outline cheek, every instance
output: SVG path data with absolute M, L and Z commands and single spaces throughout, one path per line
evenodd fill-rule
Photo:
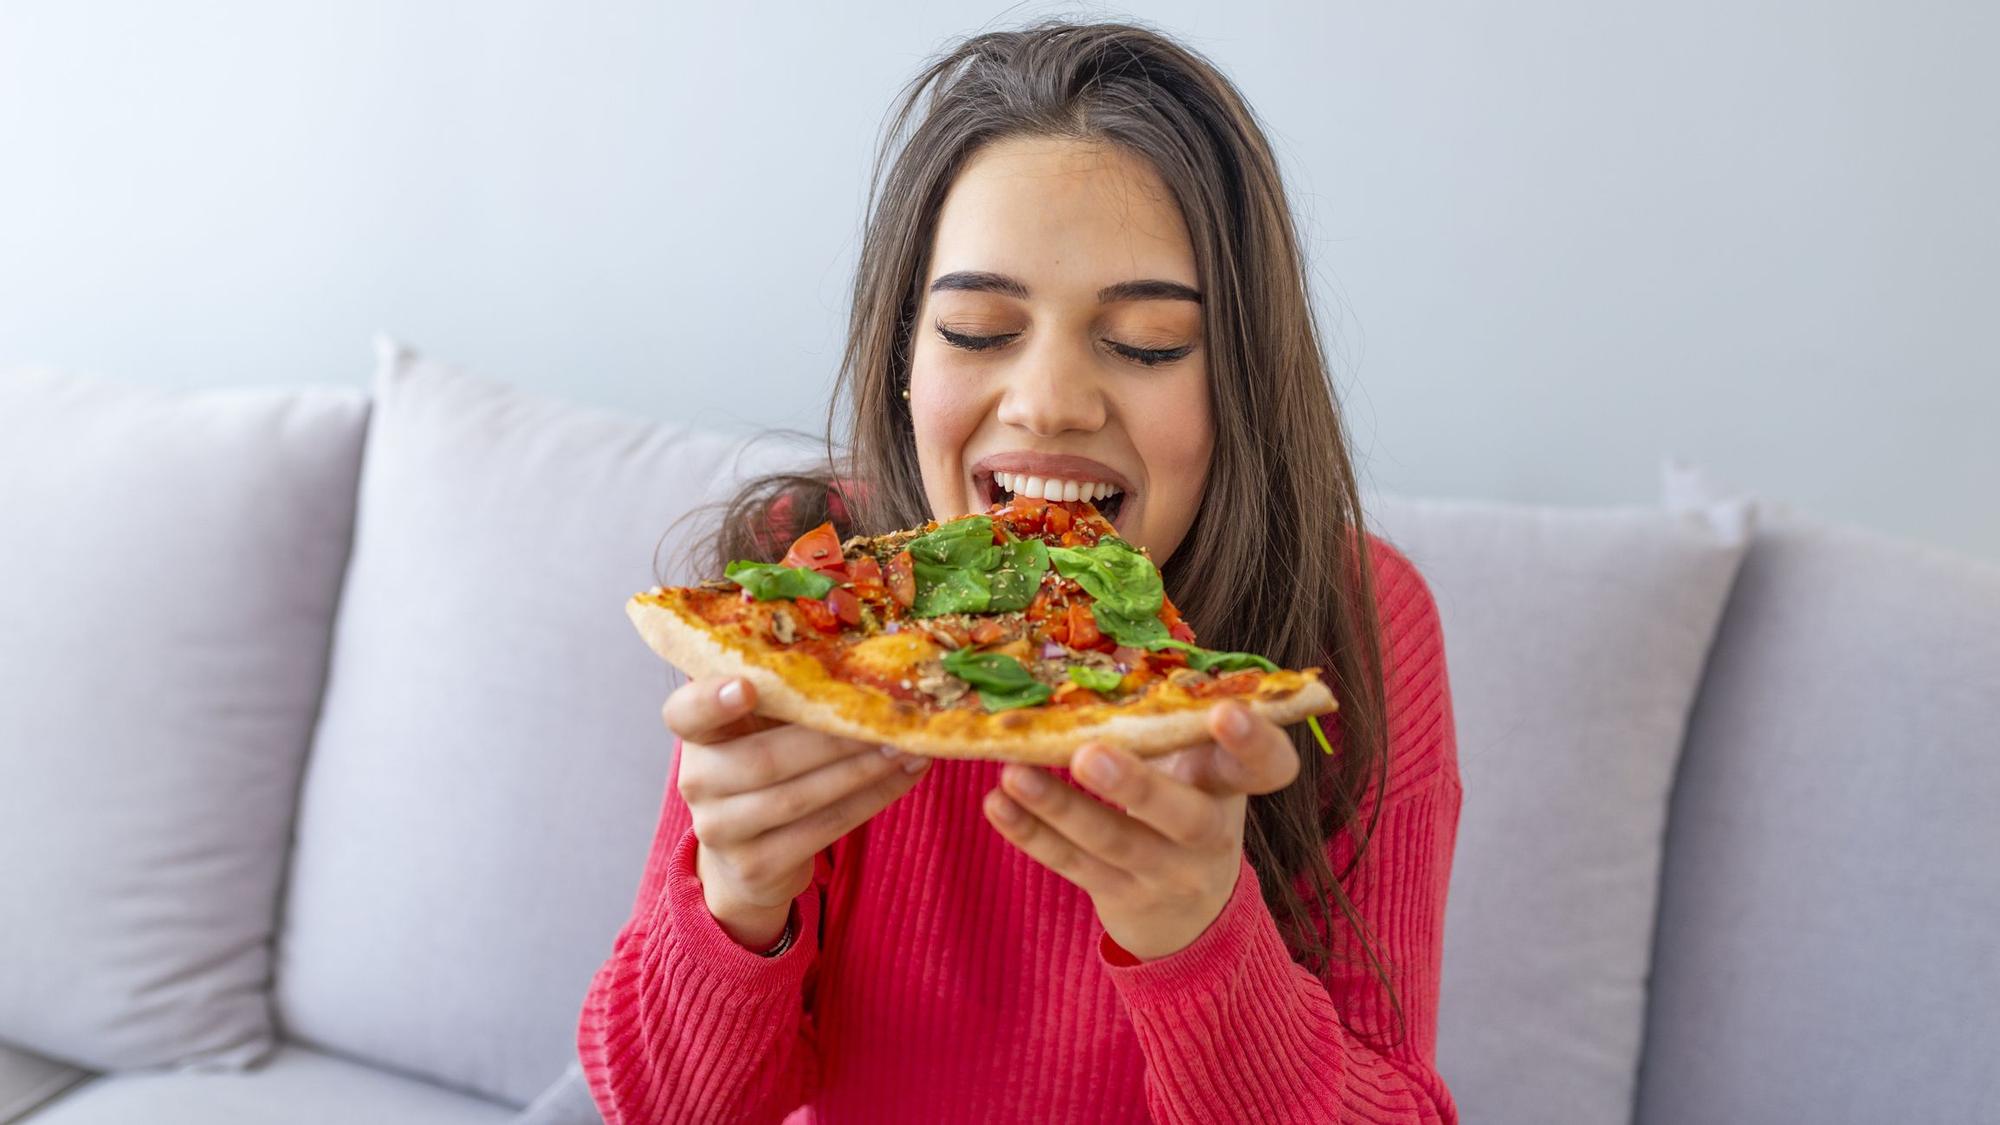
M 1134 442 L 1146 464 L 1151 486 L 1156 492 L 1191 499 L 1198 495 L 1209 465 L 1214 437 L 1205 371 L 1196 369 L 1153 387 L 1133 404 L 1138 408 L 1127 411 Z
M 921 348 L 912 369 L 910 408 L 915 439 L 920 462 L 927 474 L 940 472 L 956 474 L 964 446 L 977 431 L 985 414 L 985 404 L 977 398 L 967 381 L 933 376 L 929 373 Z

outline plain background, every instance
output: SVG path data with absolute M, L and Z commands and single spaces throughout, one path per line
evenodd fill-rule
M 30 362 L 167 387 L 367 382 L 376 329 L 485 373 L 574 400 L 725 429 L 819 425 L 841 345 L 872 144 L 893 96 L 930 55 L 964 33 L 1041 16 L 1138 17 L 1219 62 L 1258 110 L 1284 162 L 1357 452 L 1373 487 L 1421 494 L 1571 503 L 1652 500 L 1660 456 L 1672 453 L 1805 511 L 2000 558 L 2000 66 L 2000 6 L 1977 2 L 1596 4 L 1149 3 L 1130 7 L 944 2 L 758 6 L 643 3 L 141 3 L 0 1 L 0 369 Z

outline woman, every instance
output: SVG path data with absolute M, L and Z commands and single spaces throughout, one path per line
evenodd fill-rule
M 831 517 L 842 535 L 878 533 L 979 510 L 1007 492 L 1101 496 L 1123 535 L 1160 560 L 1169 595 L 1208 647 L 1259 652 L 1287 666 L 1322 665 L 1339 700 L 1333 754 L 1230 703 L 1211 714 L 1213 742 L 1150 762 L 1098 744 L 1080 747 L 1070 771 L 914 758 L 757 717 L 754 690 L 741 680 L 694 680 L 671 694 L 664 718 L 679 739 L 674 773 L 638 901 L 584 1003 L 578 1042 L 593 1094 L 608 1121 L 958 1122 L 1451 1122 L 1457 1114 L 1433 1063 L 1441 922 L 1460 793 L 1437 613 L 1421 578 L 1395 550 L 1367 535 L 1286 200 L 1269 147 L 1238 92 L 1206 60 L 1154 31 L 1129 25 L 1049 23 L 965 40 L 908 87 L 878 160 L 836 408 L 851 425 L 839 464 L 755 482 L 728 507 L 713 559 L 778 558 L 793 535 Z

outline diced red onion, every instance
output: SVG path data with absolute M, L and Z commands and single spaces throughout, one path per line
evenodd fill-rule
M 901 629 L 901 623 L 893 620 L 885 624 L 883 631 L 889 634 L 899 633 Z
M 1131 669 L 1127 664 L 1121 661 L 1114 661 L 1114 667 L 1121 675 L 1129 673 Z
M 1046 659 L 1058 657 L 1064 654 L 1064 646 L 1052 640 L 1047 640 L 1042 647 L 1041 652 L 1042 658 Z

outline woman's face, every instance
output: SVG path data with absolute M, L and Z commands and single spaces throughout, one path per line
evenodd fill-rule
M 1038 137 L 997 142 L 980 151 L 954 181 L 942 208 L 913 339 L 910 403 L 924 486 L 936 519 L 979 511 L 1014 492 L 1074 500 L 1113 488 L 1117 493 L 1096 501 L 1128 539 L 1164 565 L 1191 525 L 1207 471 L 1213 439 L 1195 260 L 1182 215 L 1150 164 L 1113 146 Z

